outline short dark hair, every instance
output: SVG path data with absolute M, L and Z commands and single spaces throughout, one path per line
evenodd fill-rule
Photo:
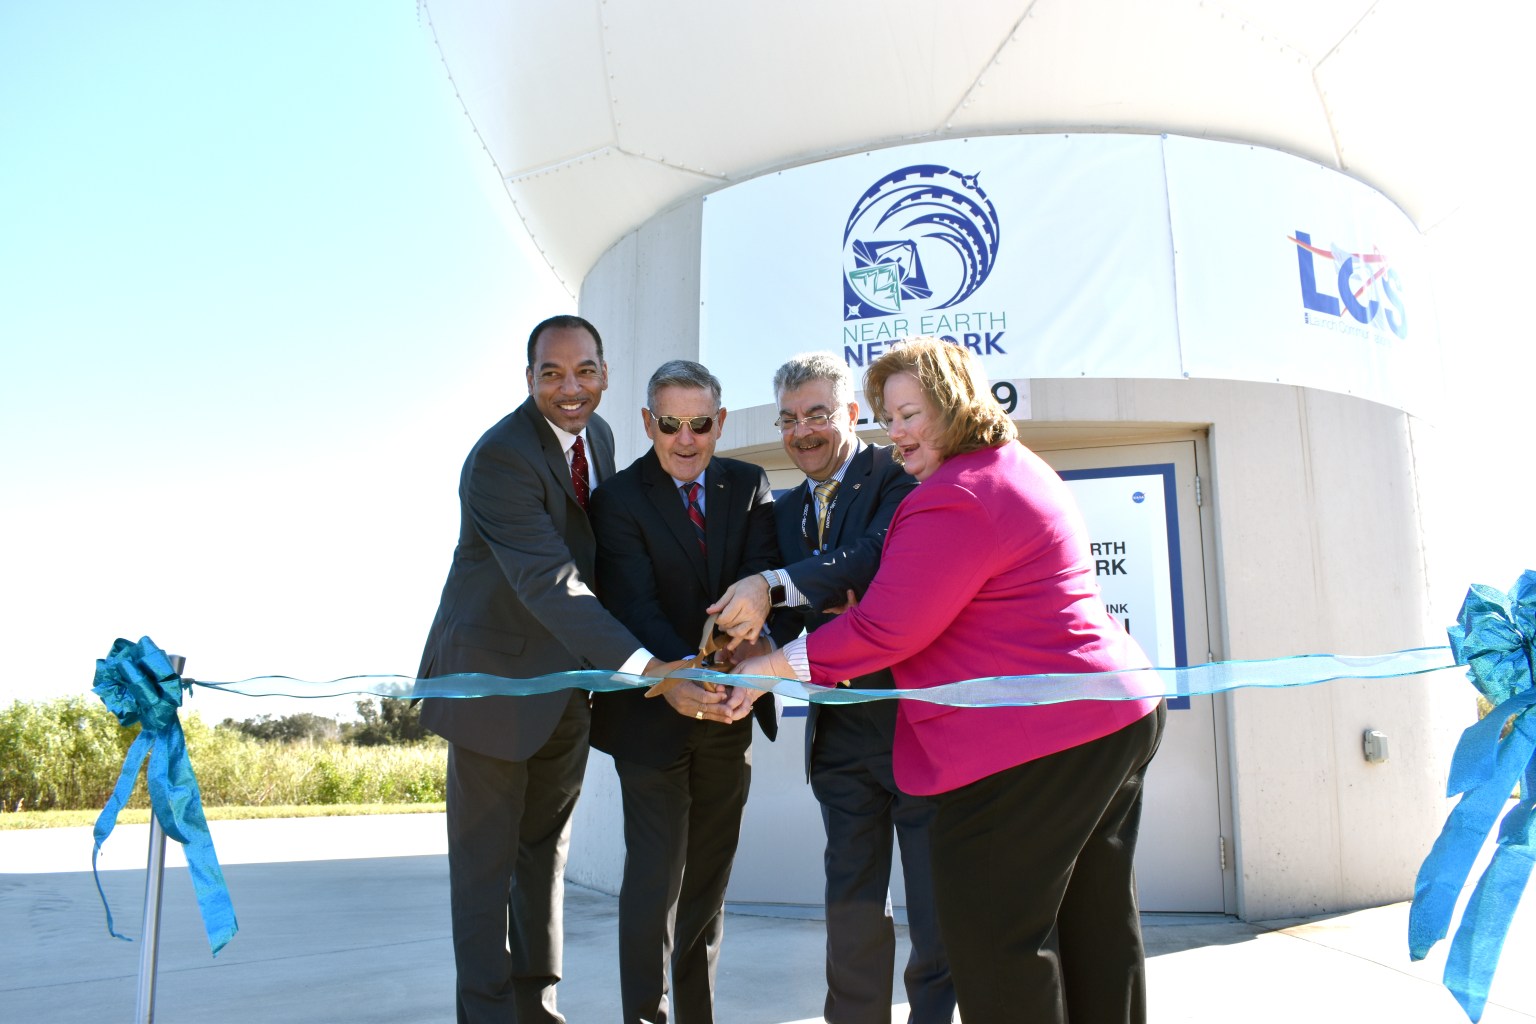
M 595 341 L 599 363 L 604 361 L 603 344 L 600 334 L 593 324 L 580 316 L 568 314 L 563 314 L 546 318 L 534 327 L 529 336 L 527 346 L 527 364 L 530 369 L 534 366 L 536 344 L 541 334 L 547 329 L 582 329 L 587 331 Z

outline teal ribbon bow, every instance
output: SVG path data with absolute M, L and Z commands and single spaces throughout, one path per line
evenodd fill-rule
M 153 812 L 167 836 L 182 843 L 212 953 L 216 956 L 239 930 L 202 807 L 199 789 L 187 752 L 178 715 L 184 684 L 167 655 L 146 636 L 136 643 L 117 638 L 108 657 L 97 661 L 93 690 L 123 726 L 140 725 L 140 731 L 126 754 L 118 782 L 94 826 L 93 873 L 105 909 L 109 934 L 128 942 L 128 938 L 114 930 L 111 912 L 97 872 L 97 854 L 114 828 L 120 810 L 132 795 L 141 768 L 148 759 L 147 785 Z
M 1508 594 L 1478 584 L 1469 589 L 1456 624 L 1447 630 L 1456 663 L 1468 666 L 1471 683 L 1495 708 L 1477 724 L 1465 730 L 1453 755 L 1446 795 L 1461 795 L 1418 873 L 1408 924 L 1411 959 L 1421 960 L 1447 933 L 1455 904 L 1489 833 L 1519 782 L 1521 800 L 1503 817 L 1495 850 L 1467 903 L 1450 946 L 1443 981 L 1473 1022 L 1480 1020 L 1511 921 L 1532 869 L 1536 841 L 1536 719 L 1529 713 L 1536 704 L 1536 680 L 1532 680 L 1533 644 L 1536 640 L 1536 571 L 1527 570 Z

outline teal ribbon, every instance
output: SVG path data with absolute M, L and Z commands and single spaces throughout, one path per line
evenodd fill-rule
M 615 691 L 650 687 L 656 680 L 644 676 L 597 670 L 562 672 L 521 679 L 469 672 L 426 679 L 392 675 L 358 675 L 320 683 L 271 674 L 233 682 L 180 679 L 158 647 L 146 636 L 137 645 L 118 639 L 109 658 L 98 663 L 96 691 L 124 725 L 142 721 L 143 727 L 127 757 L 115 792 L 96 824 L 96 851 L 112 829 L 118 812 L 131 793 L 146 753 L 150 759 L 149 788 L 154 811 L 169 835 L 184 843 L 211 945 L 216 954 L 237 930 L 224 881 L 215 859 L 176 712 L 185 687 L 197 686 L 241 695 L 310 698 L 361 695 L 406 699 L 531 695 L 569 689 Z M 819 687 L 768 676 L 728 675 L 702 669 L 682 669 L 674 675 L 772 691 L 787 698 L 825 705 L 882 700 L 914 700 L 960 707 L 1035 706 L 1074 700 L 1119 700 L 1206 695 L 1242 688 L 1290 688 L 1339 679 L 1385 679 L 1415 676 L 1455 667 L 1450 650 L 1439 647 L 1410 649 L 1377 656 L 1306 655 L 1275 659 L 1212 663 L 1197 666 L 1079 674 L 1044 674 L 980 678 L 922 689 L 898 690 Z
M 146 636 L 136 644 L 117 638 L 108 657 L 97 661 L 93 690 L 123 726 L 140 725 L 140 732 L 128 750 L 117 783 L 94 828 L 93 875 L 105 909 L 109 934 L 128 942 L 128 936 L 117 933 L 97 869 L 97 857 L 135 787 L 141 767 L 148 761 L 147 785 L 154 814 L 167 836 L 182 844 L 212 952 L 215 957 L 239 930 L 202 807 L 198 785 L 186 748 L 178 715 L 184 684 L 165 653 Z
M 730 675 L 703 669 L 682 669 L 672 675 L 772 691 L 783 697 L 818 704 L 841 704 L 883 700 L 913 700 L 959 707 L 1036 706 L 1075 700 L 1116 700 L 1207 695 L 1242 688 L 1292 688 L 1338 679 L 1382 679 L 1415 676 L 1456 667 L 1452 654 L 1446 647 L 1425 647 L 1372 656 L 1304 655 L 1275 659 L 1210 663 L 1195 666 L 1077 674 L 1047 674 L 987 677 L 919 689 L 871 689 L 821 687 L 770 676 Z M 357 675 L 324 682 L 300 680 L 285 676 L 258 676 L 235 682 L 185 681 L 198 686 L 240 695 L 312 698 L 363 695 L 404 699 L 431 698 L 470 698 L 501 695 L 524 696 L 574 688 L 603 692 L 651 686 L 656 679 L 610 671 L 581 670 L 517 679 L 478 673 L 464 673 L 424 679 L 394 675 Z
M 1480 1020 L 1510 924 L 1533 867 L 1536 813 L 1536 715 L 1536 686 L 1532 676 L 1533 643 L 1536 639 L 1536 571 L 1527 570 L 1508 594 L 1477 584 L 1469 590 L 1455 625 L 1449 628 L 1450 647 L 1458 664 L 1469 666 L 1468 679 L 1495 708 L 1478 723 L 1465 730 L 1454 752 L 1446 795 L 1461 795 L 1418 873 L 1409 922 L 1410 956 L 1421 961 L 1435 944 L 1446 936 L 1458 897 L 1495 822 L 1499 819 L 1518 781 L 1521 799 L 1502 819 L 1494 854 L 1471 894 L 1452 941 L 1442 979 L 1472 1021 Z M 1513 716 L 1509 734 L 1500 737 Z

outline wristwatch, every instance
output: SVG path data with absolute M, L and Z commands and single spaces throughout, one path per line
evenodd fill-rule
M 769 589 L 770 603 L 774 606 L 784 605 L 787 598 L 785 586 L 778 570 L 764 570 L 759 574 L 767 582 Z

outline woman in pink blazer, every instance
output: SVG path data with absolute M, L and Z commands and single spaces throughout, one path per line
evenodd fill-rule
M 1021 707 L 958 708 L 912 700 L 900 700 L 894 755 L 896 782 L 910 793 L 937 796 L 939 807 L 932 831 L 935 899 L 963 1019 L 969 1024 L 997 1022 L 1137 1022 L 1145 1020 L 1143 953 L 1132 864 L 1138 831 L 1144 773 L 1162 735 L 1163 702 L 1148 698 Z M 827 686 L 889 666 L 900 688 L 922 688 L 970 678 L 1133 669 L 1149 665 L 1135 641 L 1109 617 L 1098 595 L 1086 528 L 1068 491 L 1055 472 L 1018 441 L 1015 427 L 992 397 L 978 359 L 964 349 L 935 339 L 914 339 L 878 359 L 866 373 L 865 390 L 907 470 L 921 483 L 901 504 L 887 533 L 879 572 L 857 608 L 773 654 L 743 662 L 740 673 L 793 677 Z

